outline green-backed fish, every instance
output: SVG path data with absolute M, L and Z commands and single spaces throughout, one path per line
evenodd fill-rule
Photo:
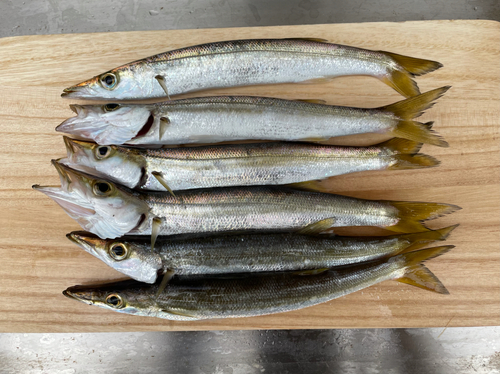
M 117 239 L 102 239 L 92 234 L 84 232 L 73 232 L 67 235 L 70 240 L 111 267 L 140 282 L 155 283 L 158 275 L 170 272 L 181 275 L 259 272 L 276 271 L 303 270 L 325 268 L 363 262 L 404 253 L 428 246 L 435 241 L 445 240 L 457 225 L 438 230 L 382 237 L 345 237 L 326 235 L 309 236 L 290 233 L 263 233 L 228 235 L 215 235 L 191 238 L 179 237 L 158 237 L 156 241 L 154 251 L 151 250 L 150 239 L 144 236 L 124 237 Z
M 268 143 L 225 145 L 214 145 L 199 147 L 165 148 L 155 149 L 118 146 L 100 146 L 95 143 L 65 138 L 67 157 L 58 161 L 68 166 L 95 176 L 110 180 L 132 189 L 159 191 L 165 191 L 232 186 L 269 185 L 281 185 L 321 179 L 343 174 L 371 170 L 395 170 L 425 168 L 437 166 L 440 162 L 430 156 L 417 153 L 421 147 L 420 143 L 398 138 L 371 147 L 341 147 L 303 143 Z
M 189 276 L 174 276 L 165 286 L 159 282 L 152 285 L 131 280 L 97 286 L 75 286 L 67 289 L 62 293 L 68 297 L 88 304 L 123 313 L 185 321 L 218 318 L 228 318 L 256 316 L 291 311 L 322 303 L 363 289 L 386 280 L 395 280 L 442 294 L 448 294 L 446 287 L 421 263 L 448 251 L 454 246 L 442 246 L 401 254 L 390 258 L 330 269 L 282 272 Z
M 380 133 L 424 143 L 440 146 L 448 146 L 444 139 L 427 125 L 415 120 L 451 87 L 445 86 L 393 104 L 377 108 L 357 108 L 326 105 L 315 102 L 259 97 L 240 96 L 206 97 L 175 100 L 154 104 L 124 104 L 110 103 L 103 105 L 69 105 L 77 115 L 63 122 L 55 130 L 74 135 L 81 139 L 91 140 L 101 145 L 120 144 L 141 145 L 168 144 L 211 143 L 226 141 L 249 140 L 298 141 L 319 141 L 341 136 L 369 133 Z
M 116 238 L 127 234 L 152 235 L 153 241 L 156 236 L 186 233 L 219 232 L 249 230 L 301 230 L 305 233 L 323 231 L 331 227 L 360 226 L 376 226 L 399 232 L 415 232 L 428 230 L 421 222 L 453 212 L 460 208 L 450 204 L 434 203 L 366 200 L 331 194 L 265 186 L 185 190 L 176 192 L 175 196 L 167 192 L 136 192 L 108 181 L 72 169 L 54 161 L 53 163 L 60 175 L 61 187 L 42 187 L 35 184 L 34 188 L 44 193 L 55 201 L 86 230 L 104 238 Z
M 215 88 L 268 84 L 312 82 L 323 82 L 338 76 L 361 75 L 376 77 L 406 97 L 417 95 L 420 91 L 412 78 L 433 71 L 443 66 L 439 62 L 406 56 L 384 51 L 374 51 L 329 43 L 319 39 L 267 39 L 224 41 L 192 46 L 152 56 L 115 68 L 76 85 L 65 89 L 62 96 L 81 99 L 141 99 L 162 97 Z

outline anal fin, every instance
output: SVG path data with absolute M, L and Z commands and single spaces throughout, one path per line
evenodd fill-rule
M 318 99 L 295 99 L 295 101 L 303 102 L 307 103 L 318 104 L 326 105 L 328 103 L 324 100 Z
M 298 271 L 293 272 L 294 275 L 303 276 L 315 275 L 320 274 L 324 272 L 329 270 L 329 268 L 321 268 L 319 269 L 304 270 Z
M 298 234 L 307 235 L 315 235 L 320 233 L 332 227 L 335 222 L 335 218 L 328 218 L 323 220 L 322 220 L 309 225 L 297 231 Z

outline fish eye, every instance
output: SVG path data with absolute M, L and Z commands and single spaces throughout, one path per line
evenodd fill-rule
M 123 300 L 120 295 L 116 294 L 109 294 L 106 298 L 106 300 L 105 300 L 107 304 L 115 308 L 120 308 L 124 306 L 124 304 Z
M 95 148 L 95 157 L 100 160 L 105 158 L 109 156 L 111 152 L 111 148 L 108 146 L 99 146 Z
M 93 189 L 95 194 L 101 196 L 105 196 L 109 195 L 112 191 L 112 187 L 110 183 L 103 181 L 101 181 L 94 184 Z
M 105 112 L 111 112 L 116 110 L 121 106 L 118 104 L 114 103 L 110 103 L 105 105 L 104 104 L 103 108 Z
M 111 73 L 105 73 L 99 79 L 101 84 L 105 89 L 112 90 L 115 88 L 118 82 L 118 78 L 115 74 Z
M 113 243 L 110 247 L 108 251 L 110 256 L 117 261 L 120 261 L 125 259 L 128 255 L 128 248 L 122 243 L 116 242 L 118 243 Z

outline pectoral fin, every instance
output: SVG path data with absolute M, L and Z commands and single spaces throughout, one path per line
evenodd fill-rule
M 155 217 L 152 221 L 152 225 L 151 242 L 151 252 L 153 252 L 155 243 L 160 231 L 161 225 L 163 223 L 163 219 L 159 217 Z
M 307 235 L 315 235 L 332 227 L 335 222 L 335 218 L 329 218 L 316 222 L 305 227 L 297 231 L 298 234 Z
M 187 311 L 174 310 L 168 309 L 161 309 L 161 311 L 167 314 L 176 315 L 183 317 L 186 317 L 182 319 L 184 320 L 198 320 L 199 318 L 194 316 Z
M 162 186 L 166 188 L 169 193 L 174 197 L 176 197 L 172 189 L 170 188 L 160 172 L 153 171 L 152 174 L 158 181 Z
M 164 136 L 168 126 L 170 125 L 170 121 L 168 117 L 161 117 L 160 120 L 160 127 L 159 131 L 160 135 L 160 140 L 162 140 Z
M 170 101 L 170 98 L 166 84 L 164 77 L 160 75 L 158 75 L 154 77 L 158 82 L 162 88 L 165 92 Z
M 171 280 L 175 273 L 171 270 L 167 270 L 163 275 L 163 278 L 159 286 L 156 296 L 157 297 L 164 291 L 169 281 Z

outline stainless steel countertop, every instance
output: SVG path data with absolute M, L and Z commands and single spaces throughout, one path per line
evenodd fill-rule
M 330 372 L 357 373 L 426 373 L 454 374 L 461 373 L 491 374 L 500 372 L 500 327 L 478 327 L 474 328 L 303 330 L 277 331 L 222 331 L 200 332 L 59 334 L 0 334 L 0 374 L 17 373 L 213 373 L 228 374 L 251 373 L 326 373 Z M 0 1 L 0 37 L 23 35 L 140 30 L 259 26 L 330 23 L 450 19 L 481 19 L 500 20 L 500 2 L 496 0 L 372 0 L 329 1 L 325 0 L 144 0 L 60 0 L 12 1 Z
M 480 328 L 384 329 L 308 330 L 272 331 L 234 331 L 141 333 L 41 334 L 0 334 L 0 370 L 1 374 L 42 373 L 168 373 L 182 374 L 201 373 L 234 374 L 259 373 L 287 373 L 322 374 L 334 372 L 339 373 L 400 374 L 457 374 L 461 373 L 492 374 L 500 372 L 500 327 L 480 327 Z

